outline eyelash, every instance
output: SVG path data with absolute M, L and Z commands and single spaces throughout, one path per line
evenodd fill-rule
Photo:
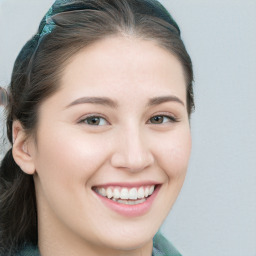
M 155 115 L 149 118 L 149 121 L 147 121 L 147 124 L 150 120 L 156 117 L 160 117 L 164 119 L 164 118 L 168 118 L 170 120 L 167 122 L 158 123 L 161 124 L 169 123 L 174 123 L 179 122 L 179 119 L 171 115 L 161 114 L 157 114 L 159 115 Z M 85 117 L 78 122 L 78 123 L 83 124 L 85 123 L 86 125 L 93 126 L 103 126 L 101 125 L 91 125 L 85 122 L 87 119 L 87 122 L 89 118 L 96 118 L 103 119 L 109 124 L 110 124 L 105 117 L 101 116 L 102 115 L 92 114 L 94 115 L 90 115 Z M 157 124 L 151 123 L 151 124 L 155 125 L 159 125 Z
M 161 114 L 157 115 L 155 115 L 150 118 L 149 120 L 154 119 L 152 118 L 160 117 L 164 119 L 164 118 L 168 118 L 169 119 L 168 124 L 169 122 L 171 123 L 175 123 L 180 121 L 175 117 L 171 115 Z M 159 124 L 162 124 L 167 123 L 165 122 L 161 123 Z M 158 124 L 153 124 L 155 125 L 156 125 Z M 150 123 L 152 124 L 154 123 Z
M 97 118 L 104 119 L 109 125 L 109 123 L 106 118 L 100 115 L 92 114 L 94 115 L 90 115 L 85 117 L 78 122 L 78 123 L 83 124 L 85 123 L 86 125 L 95 126 L 100 126 L 98 125 L 93 125 L 87 124 L 84 122 L 90 118 L 94 119 L 92 118 Z

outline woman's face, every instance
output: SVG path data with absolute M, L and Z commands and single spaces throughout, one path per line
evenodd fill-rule
M 30 153 L 33 159 L 36 171 L 34 176 L 37 196 L 39 225 L 39 244 L 42 248 L 63 248 L 63 255 L 72 255 L 67 248 L 72 248 L 74 255 L 85 247 L 89 251 L 102 250 L 104 256 L 110 250 L 112 255 L 119 250 L 139 250 L 147 247 L 152 249 L 152 238 L 157 231 L 173 205 L 183 184 L 189 159 L 191 146 L 190 128 L 186 105 L 186 91 L 184 74 L 181 64 L 170 52 L 161 48 L 155 42 L 125 37 L 110 37 L 85 48 L 72 58 L 64 70 L 59 91 L 42 103 L 39 112 L 39 120 L 36 145 L 30 147 Z

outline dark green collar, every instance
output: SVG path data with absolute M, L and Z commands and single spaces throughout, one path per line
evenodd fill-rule
M 154 236 L 153 243 L 153 251 L 152 256 L 182 256 L 170 242 L 159 232 Z

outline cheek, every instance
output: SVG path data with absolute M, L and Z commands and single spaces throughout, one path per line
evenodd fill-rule
M 103 145 L 93 136 L 87 135 L 83 132 L 63 127 L 62 129 L 52 130 L 43 136 L 42 133 L 38 140 L 38 152 L 36 160 L 37 178 L 35 182 L 37 191 L 37 196 L 40 206 L 41 212 L 45 212 L 46 216 L 57 216 L 65 222 L 74 223 L 70 219 L 70 212 L 76 217 L 76 220 L 80 220 L 82 212 L 86 213 L 95 202 L 91 200 L 89 191 L 90 187 L 88 184 L 91 178 L 99 169 L 106 159 L 106 154 Z M 69 213 L 68 209 L 72 209 Z M 89 202 L 88 204 L 83 202 Z
M 65 189 L 73 189 L 73 184 L 77 190 L 79 182 L 84 186 L 97 169 L 99 169 L 101 164 L 106 158 L 106 153 L 102 144 L 95 136 L 86 135 L 83 132 L 71 129 L 65 129 L 63 128 L 53 131 L 46 136 L 39 137 L 39 145 L 37 163 L 37 171 L 42 182 L 44 180 L 52 186 L 61 186 Z
M 158 155 L 156 159 L 160 159 L 159 162 L 160 167 L 163 169 L 168 177 L 173 179 L 176 178 L 185 177 L 187 169 L 191 151 L 191 137 L 189 128 L 187 129 L 178 130 L 170 134 L 167 139 L 164 140 L 162 144 L 158 145 L 155 149 Z

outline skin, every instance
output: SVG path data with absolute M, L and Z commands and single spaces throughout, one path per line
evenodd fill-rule
M 70 60 L 63 73 L 60 90 L 43 102 L 39 110 L 39 121 L 36 135 L 37 143 L 32 139 L 27 138 L 19 123 L 15 121 L 13 131 L 15 141 L 13 149 L 14 158 L 23 171 L 34 176 L 38 208 L 39 248 L 43 256 L 66 256 L 99 255 L 124 256 L 131 255 L 150 256 L 152 252 L 152 239 L 173 205 L 183 184 L 190 156 L 191 140 L 189 120 L 186 108 L 186 94 L 185 79 L 181 63 L 168 51 L 160 47 L 154 42 L 130 37 L 114 36 L 99 41 L 83 49 Z M 161 184 L 161 188 L 150 210 L 141 217 L 128 217 L 117 213 L 103 205 L 92 190 L 94 185 L 118 182 L 134 183 L 144 181 Z M 117 107 L 91 103 L 78 104 L 67 107 L 71 103 L 81 97 L 104 97 L 111 99 L 117 103 Z M 149 99 L 161 96 L 176 96 L 183 104 L 174 100 L 147 107 Z M 98 125 L 92 125 L 83 120 L 91 114 L 103 117 Z M 179 122 L 174 122 L 168 117 L 164 117 L 162 122 L 156 124 L 150 121 L 153 116 L 165 116 L 175 117 Z

